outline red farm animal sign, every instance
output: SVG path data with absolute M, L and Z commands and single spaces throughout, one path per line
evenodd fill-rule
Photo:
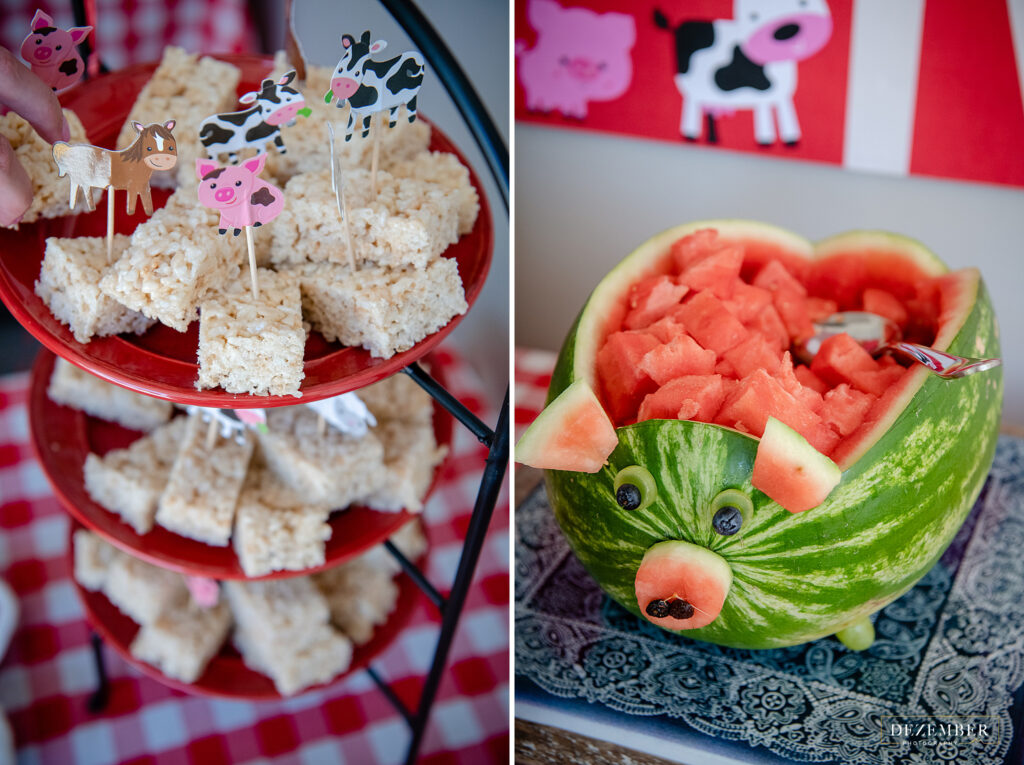
M 516 116 L 521 121 L 561 128 L 583 129 L 834 164 L 853 169 L 902 176 L 913 174 L 1024 186 L 1024 153 L 1017 150 L 1018 137 L 1024 135 L 1023 64 L 1018 64 L 1015 45 L 1024 51 L 1024 14 L 1010 14 L 1008 2 L 966 4 L 955 0 L 931 0 L 894 3 L 889 0 L 627 0 L 515 0 Z

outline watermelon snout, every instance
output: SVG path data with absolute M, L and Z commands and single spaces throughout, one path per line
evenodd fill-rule
M 732 583 L 732 571 L 727 562 L 714 552 L 688 542 L 673 540 L 657 543 L 647 550 L 637 571 L 635 585 L 638 606 L 647 619 L 658 626 L 672 630 L 685 630 L 703 627 L 714 621 L 721 612 Z

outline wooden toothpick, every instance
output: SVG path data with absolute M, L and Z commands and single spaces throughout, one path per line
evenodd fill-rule
M 107 233 L 106 237 L 107 251 L 107 261 L 108 265 L 113 264 L 113 244 L 114 222 L 114 197 L 115 189 L 112 185 L 107 187 Z M 86 189 L 86 193 L 91 195 L 91 190 Z
M 259 294 L 257 272 L 257 266 L 255 256 L 252 230 L 252 226 L 246 225 L 245 230 L 246 239 L 251 280 L 251 291 L 254 299 L 259 299 Z
M 372 196 L 376 197 L 378 192 L 377 179 L 379 164 L 381 137 L 382 128 L 381 123 L 383 115 L 380 111 L 372 114 L 371 123 L 372 154 L 371 167 L 371 188 Z
M 347 246 L 350 269 L 354 271 L 358 270 L 355 259 L 354 241 L 352 237 L 346 196 L 344 192 L 344 183 L 339 159 L 334 151 L 334 132 L 332 124 L 328 122 L 328 128 L 331 159 L 331 177 L 332 189 L 335 193 L 339 214 L 342 220 Z
M 218 433 L 219 426 L 216 417 L 211 416 L 208 427 L 205 445 L 207 451 L 212 450 L 215 445 Z

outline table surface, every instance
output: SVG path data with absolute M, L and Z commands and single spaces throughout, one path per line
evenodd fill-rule
M 806 648 L 769 652 L 739 652 L 672 636 L 644 625 L 609 600 L 572 557 L 547 506 L 538 471 L 516 464 L 516 758 L 523 763 L 655 764 L 660 763 L 783 763 L 802 750 L 801 760 L 875 762 L 945 762 L 952 753 L 956 762 L 1018 762 L 1022 756 L 1021 735 L 1012 735 L 1024 722 L 1024 565 L 1007 550 L 1024 539 L 1024 440 L 1003 436 L 988 485 L 963 529 L 939 565 L 909 594 L 884 610 L 879 619 L 879 643 L 865 654 L 853 655 L 831 639 L 816 642 Z M 850 744 L 843 757 L 825 756 L 829 736 L 806 736 L 797 729 L 811 718 L 824 729 L 843 719 L 835 711 L 849 696 L 860 714 L 941 713 L 945 705 L 958 715 L 993 715 L 1003 732 L 999 746 L 925 749 L 897 746 L 885 751 L 855 740 L 852 727 L 842 731 Z M 627 659 L 645 677 L 667 662 L 676 668 L 674 683 L 685 689 L 702 665 L 716 674 L 703 701 L 648 694 L 620 669 L 578 675 L 608 650 Z M 806 699 L 810 713 L 765 729 L 756 713 L 738 715 L 731 726 L 709 712 L 714 696 L 734 694 L 737 708 L 755 702 L 754 686 Z M 552 353 L 517 349 L 515 435 L 517 439 L 542 408 L 554 358 Z M 912 684 L 882 688 L 880 681 L 904 678 Z M 998 614 L 975 608 L 979 600 L 992 602 Z M 745 674 L 747 681 L 729 680 Z
M 86 703 L 96 684 L 89 629 L 71 580 L 66 555 L 69 518 L 52 494 L 31 449 L 25 403 L 28 374 L 0 376 L 0 575 L 17 593 L 21 610 L 19 627 L 0 667 L 0 702 L 15 732 L 19 763 L 133 764 L 196 763 L 401 763 L 410 737 L 407 725 L 365 672 L 358 671 L 326 689 L 279 702 L 235 702 L 188 695 L 168 688 L 132 668 L 111 649 L 105 649 L 111 701 L 101 715 L 89 714 Z M 493 516 L 421 750 L 422 763 L 507 763 L 509 746 L 508 562 L 508 493 L 503 491 Z M 444 594 L 452 584 L 487 451 L 458 424 L 451 459 L 423 515 L 432 544 L 426 575 Z M 440 622 L 436 610 L 421 602 L 411 616 L 408 628 L 372 664 L 409 707 L 414 709 L 433 655 Z M 498 413 L 487 410 L 479 379 L 465 362 L 442 348 L 439 357 L 454 395 L 487 422 L 492 424 Z

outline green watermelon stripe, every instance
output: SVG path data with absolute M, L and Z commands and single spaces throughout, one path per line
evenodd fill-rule
M 617 429 L 619 443 L 604 469 L 594 475 L 547 471 L 548 491 L 553 510 L 574 553 L 615 600 L 640 616 L 632 582 L 641 559 L 651 545 L 667 540 L 683 540 L 712 549 L 729 563 L 735 578 L 720 616 L 709 626 L 684 633 L 688 636 L 735 647 L 766 648 L 797 644 L 833 633 L 882 607 L 908 590 L 938 559 L 959 528 L 980 491 L 993 458 L 999 425 L 1003 380 L 999 369 L 955 381 L 943 381 L 921 370 L 906 388 L 906 405 L 891 418 L 886 429 L 844 471 L 841 482 L 823 504 L 803 513 L 792 515 L 750 485 L 750 477 L 758 440 L 725 427 L 686 421 L 653 420 Z M 966 296 L 975 295 L 948 327 L 957 329 L 946 350 L 959 355 L 1000 356 L 1000 347 L 994 314 L 985 285 L 970 272 L 963 274 Z M 644 465 L 657 479 L 659 496 L 642 512 L 625 511 L 614 502 L 614 474 L 628 465 Z M 577 345 L 576 336 L 590 303 L 564 344 L 549 388 L 549 401 L 580 376 L 592 375 L 591 355 L 595 339 Z M 754 513 L 734 537 L 721 537 L 711 528 L 711 501 L 725 488 L 735 488 L 750 496 Z M 864 237 L 902 247 L 928 273 L 941 273 L 944 266 L 917 242 L 873 233 Z M 605 305 L 624 288 L 613 276 L 643 272 L 638 263 L 611 273 L 594 292 Z M 800 243 L 794 235 L 748 225 L 743 232 L 769 230 L 774 241 Z M 849 249 L 857 237 L 849 234 L 823 243 L 833 249 Z M 679 236 L 677 229 L 660 236 L 669 243 Z

